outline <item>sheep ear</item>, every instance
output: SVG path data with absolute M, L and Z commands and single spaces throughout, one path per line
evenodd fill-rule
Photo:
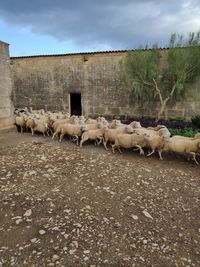
M 160 137 L 161 136 L 163 135 L 163 131 L 161 130 L 157 131 L 160 133 L 158 133 Z

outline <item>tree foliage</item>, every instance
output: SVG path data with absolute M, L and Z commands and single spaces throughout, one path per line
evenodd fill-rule
M 163 114 L 169 101 L 173 98 L 179 98 L 184 96 L 190 84 L 194 82 L 200 74 L 200 32 L 196 33 L 191 33 L 186 36 L 182 35 L 172 34 L 169 43 L 169 50 L 159 50 L 156 44 L 151 50 L 146 50 L 130 51 L 122 62 L 121 65 L 122 80 L 125 87 L 126 88 L 134 92 L 135 98 L 140 102 L 151 100 L 159 100 L 160 104 L 160 109 L 158 114 L 158 118 Z

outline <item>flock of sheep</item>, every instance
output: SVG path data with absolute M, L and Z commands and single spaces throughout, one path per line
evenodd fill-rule
M 151 127 L 145 128 L 141 126 L 140 122 L 136 121 L 131 122 L 129 125 L 121 123 L 121 120 L 113 120 L 109 122 L 103 117 L 99 117 L 96 119 L 86 118 L 83 116 L 71 116 L 67 113 L 59 112 L 46 112 L 43 110 L 34 110 L 26 108 L 22 110 L 18 109 L 15 110 L 16 124 L 20 129 L 22 134 L 24 130 L 31 131 L 32 135 L 36 132 L 41 132 L 45 137 L 45 134 L 52 135 L 52 139 L 59 136 L 60 143 L 66 134 L 71 141 L 75 142 L 81 146 L 88 140 L 94 140 L 95 144 L 98 145 L 103 144 L 106 150 L 109 142 L 112 146 L 112 151 L 114 152 L 116 148 L 121 152 L 120 148 L 133 148 L 140 151 L 140 155 L 144 155 L 144 151 L 143 148 L 149 148 L 147 157 L 157 151 L 161 160 L 162 160 L 162 151 L 173 152 L 180 154 L 186 154 L 188 158 L 192 157 L 196 164 L 199 164 L 196 159 L 196 155 L 200 152 L 200 133 L 196 134 L 194 138 L 179 136 L 170 137 L 170 131 L 163 125 L 159 125 L 156 127 Z

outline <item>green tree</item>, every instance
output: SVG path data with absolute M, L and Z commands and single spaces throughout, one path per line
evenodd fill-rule
M 157 45 L 154 45 L 150 50 L 144 50 L 130 51 L 121 63 L 122 84 L 128 89 L 134 92 L 134 94 L 137 100 L 142 103 L 146 101 L 159 100 L 160 106 L 157 118 L 158 119 L 165 113 L 168 102 L 174 98 L 178 99 L 184 96 L 190 84 L 196 80 L 200 74 L 200 32 L 196 33 L 191 33 L 186 36 L 182 35 L 172 34 L 169 43 L 169 49 L 165 50 L 158 49 Z

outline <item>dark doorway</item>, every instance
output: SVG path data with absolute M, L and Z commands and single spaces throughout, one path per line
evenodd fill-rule
M 81 93 L 70 93 L 70 99 L 71 115 L 80 115 L 82 114 L 81 105 Z

